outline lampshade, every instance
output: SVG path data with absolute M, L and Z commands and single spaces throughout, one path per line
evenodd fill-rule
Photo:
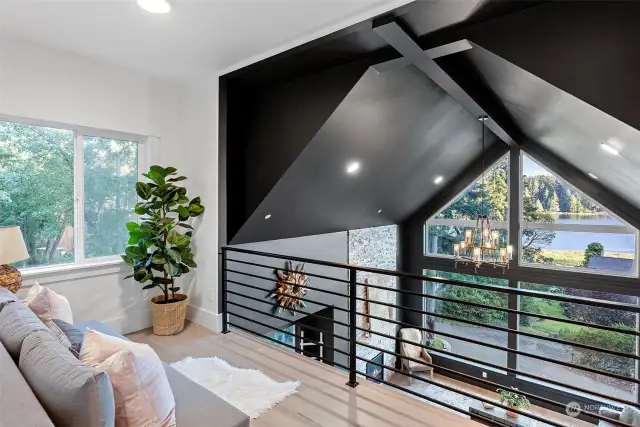
M 19 227 L 17 226 L 11 226 L 7 227 L 0 227 L 0 265 L 3 265 L 18 262 L 26 259 L 30 256 L 28 252 Z

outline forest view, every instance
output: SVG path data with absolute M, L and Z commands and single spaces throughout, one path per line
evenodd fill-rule
M 0 122 L 0 226 L 17 225 L 21 227 L 30 258 L 17 266 L 26 267 L 71 262 L 75 261 L 74 232 L 75 196 L 74 175 L 75 131 L 6 122 Z M 84 136 L 83 140 L 84 168 L 84 250 L 86 258 L 120 254 L 126 245 L 127 237 L 126 222 L 136 219 L 132 209 L 137 201 L 135 186 L 138 177 L 137 156 L 138 150 L 136 142 Z

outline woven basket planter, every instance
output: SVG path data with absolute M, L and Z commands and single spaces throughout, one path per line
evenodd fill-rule
M 157 302 L 164 300 L 164 294 L 151 299 L 151 306 L 153 321 L 153 334 L 163 336 L 178 334 L 184 329 L 185 318 L 188 304 L 187 295 L 181 294 L 176 294 L 174 299 L 179 300 L 168 304 L 158 304 Z

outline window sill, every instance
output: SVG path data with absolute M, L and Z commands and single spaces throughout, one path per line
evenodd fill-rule
M 125 262 L 118 258 L 108 258 L 98 261 L 81 264 L 70 264 L 41 267 L 28 268 L 20 271 L 23 277 L 23 287 L 31 287 L 36 281 L 42 284 L 47 283 L 62 282 L 70 280 L 77 280 L 89 277 L 99 276 L 111 274 L 118 274 L 129 271 L 129 267 Z

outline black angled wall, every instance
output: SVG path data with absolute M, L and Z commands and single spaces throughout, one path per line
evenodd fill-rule
M 230 81 L 226 88 L 227 102 L 226 126 L 228 143 L 226 156 L 227 184 L 227 241 L 231 240 L 260 203 L 307 145 L 368 68 L 370 63 L 359 61 L 289 81 L 273 84 L 259 90 L 252 87 L 244 87 Z

